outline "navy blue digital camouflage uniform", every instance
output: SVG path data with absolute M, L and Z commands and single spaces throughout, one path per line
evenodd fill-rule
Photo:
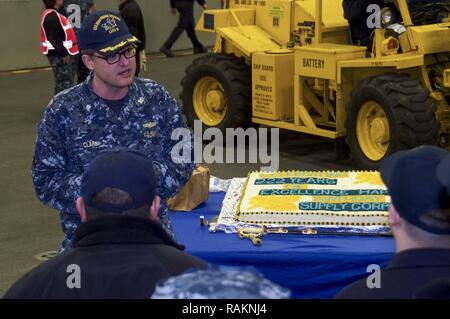
M 88 163 L 102 150 L 122 146 L 141 151 L 153 160 L 158 179 L 158 194 L 161 198 L 160 218 L 162 226 L 174 237 L 168 214 L 166 199 L 178 192 L 191 176 L 195 163 L 175 164 L 171 158 L 172 147 L 180 142 L 171 139 L 172 131 L 177 128 L 187 128 L 176 101 L 167 90 L 152 80 L 137 78 L 129 88 L 128 101 L 121 110 L 118 117 L 92 89 L 92 75 L 85 82 L 55 96 L 46 109 L 42 120 L 38 125 L 38 134 L 32 168 L 32 178 L 38 197 L 43 203 L 60 211 L 61 222 L 65 237 L 62 245 L 63 249 L 69 247 L 75 230 L 81 222 L 74 203 L 79 194 L 81 176 Z M 188 149 L 193 153 L 193 143 L 184 140 Z
M 291 291 L 265 278 L 262 273 L 253 267 L 238 267 L 211 265 L 206 269 L 192 269 L 168 279 L 160 281 L 151 297 L 153 299 L 285 299 L 291 297 Z
M 54 75 L 55 83 L 54 94 L 57 94 L 73 86 L 74 84 L 74 77 L 76 64 L 77 62 L 73 60 L 75 58 L 71 58 L 70 63 L 66 64 L 61 56 L 57 55 L 46 55 L 49 61 Z

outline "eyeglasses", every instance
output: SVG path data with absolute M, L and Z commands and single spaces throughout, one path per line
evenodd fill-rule
M 135 57 L 137 51 L 135 47 L 130 47 L 125 50 L 121 52 L 116 53 L 108 56 L 97 55 L 93 54 L 93 56 L 105 60 L 109 64 L 115 64 L 119 62 L 122 55 L 129 59 Z

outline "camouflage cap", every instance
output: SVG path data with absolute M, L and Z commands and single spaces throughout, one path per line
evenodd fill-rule
M 253 267 L 238 267 L 210 266 L 209 268 L 198 270 L 190 270 L 180 275 L 168 279 L 162 282 L 157 285 L 154 294 L 150 297 L 153 299 L 285 299 L 291 296 L 290 290 L 282 287 L 268 280 L 257 270 Z

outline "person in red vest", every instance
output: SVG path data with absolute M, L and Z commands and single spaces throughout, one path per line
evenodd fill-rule
M 55 79 L 55 95 L 62 91 L 71 87 L 74 85 L 75 66 L 73 62 L 76 56 L 79 52 L 76 35 L 74 30 L 66 17 L 58 11 L 63 7 L 64 0 L 43 0 L 45 9 L 41 17 L 40 36 L 41 48 L 41 52 L 47 56 L 52 67 Z

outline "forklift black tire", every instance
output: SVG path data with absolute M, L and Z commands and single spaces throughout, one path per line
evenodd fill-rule
M 384 74 L 365 79 L 355 88 L 347 107 L 347 142 L 349 146 L 351 156 L 359 168 L 377 170 L 384 158 L 393 153 L 400 150 L 410 149 L 422 145 L 435 145 L 437 141 L 437 136 L 439 129 L 439 124 L 435 116 L 436 107 L 429 97 L 429 91 L 422 86 L 419 79 L 412 79 L 409 75 L 395 74 Z
M 186 73 L 181 83 L 182 87 L 181 97 L 183 104 L 183 111 L 186 116 L 188 126 L 194 127 L 194 120 L 202 120 L 203 128 L 216 127 L 225 133 L 226 128 L 249 127 L 251 123 L 251 74 L 250 67 L 246 64 L 244 60 L 229 54 L 210 54 L 197 59 L 186 69 Z

